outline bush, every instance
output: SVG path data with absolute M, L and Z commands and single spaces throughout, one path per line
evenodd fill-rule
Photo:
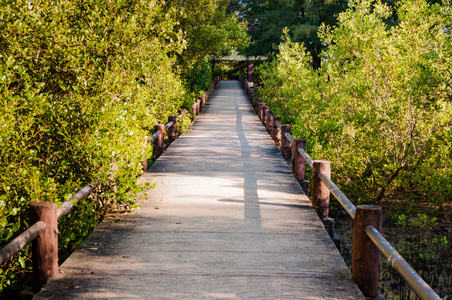
M 388 7 L 371 1 L 352 1 L 349 9 L 339 15 L 337 28 L 323 26 L 320 31 L 322 39 L 327 48 L 322 55 L 322 67 L 315 71 L 311 65 L 312 61 L 303 45 L 291 42 L 286 33 L 277 60 L 257 70 L 264 85 L 259 94 L 263 101 L 283 117 L 283 122 L 292 123 L 295 136 L 307 139 L 308 152 L 316 159 L 332 160 L 334 176 L 344 192 L 359 203 L 381 200 L 388 192 L 400 189 L 415 191 L 423 194 L 434 205 L 441 205 L 451 198 L 451 122 L 451 42 L 449 3 L 429 5 L 424 1 L 405 0 L 400 2 L 398 9 L 399 24 L 389 29 L 384 21 L 392 13 Z
M 182 50 L 183 43 L 167 43 L 160 30 L 164 29 L 169 35 L 175 22 L 161 18 L 158 5 L 150 9 L 146 1 L 63 1 L 18 1 L 2 4 L 0 15 L 0 57 L 1 65 L 0 92 L 2 104 L 0 108 L 0 171 L 3 175 L 0 179 L 1 247 L 28 226 L 28 204 L 37 201 L 53 201 L 59 203 L 66 200 L 79 189 L 88 183 L 97 182 L 95 196 L 79 205 L 70 218 L 62 219 L 60 226 L 60 249 L 72 249 L 94 227 L 105 212 L 114 208 L 130 209 L 136 206 L 134 201 L 136 193 L 143 189 L 134 180 L 142 173 L 140 164 L 150 151 L 145 141 L 153 125 L 176 113 L 185 92 L 182 82 L 172 71 L 174 63 L 167 53 Z M 22 251 L 18 258 L 9 261 L 2 267 L 0 291 L 19 288 L 18 274 L 29 269 L 29 251 Z

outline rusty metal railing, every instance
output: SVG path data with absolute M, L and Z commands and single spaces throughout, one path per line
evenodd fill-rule
M 249 87 L 246 81 L 240 78 L 241 83 L 250 101 L 264 125 L 280 148 L 284 158 L 290 159 L 295 177 L 303 188 L 306 163 L 313 169 L 311 198 L 317 213 L 324 223 L 328 222 L 329 193 L 333 194 L 341 205 L 354 221 L 353 226 L 352 269 L 352 277 L 366 297 L 376 297 L 378 293 L 379 279 L 379 270 L 380 252 L 384 255 L 387 260 L 410 286 L 419 298 L 426 300 L 440 300 L 439 296 L 430 287 L 380 233 L 382 220 L 381 208 L 373 205 L 354 205 L 333 182 L 330 177 L 330 161 L 313 160 L 306 152 L 306 140 L 292 138 L 291 125 L 281 125 L 279 116 L 274 116 L 272 111 L 254 95 L 254 90 Z M 278 130 L 281 137 L 277 136 Z M 366 243 L 368 239 L 372 243 Z M 323 196 L 328 193 L 328 197 Z

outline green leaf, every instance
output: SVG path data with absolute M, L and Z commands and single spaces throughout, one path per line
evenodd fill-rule
M 25 259 L 21 256 L 19 256 L 19 262 L 22 268 L 26 267 L 25 266 Z

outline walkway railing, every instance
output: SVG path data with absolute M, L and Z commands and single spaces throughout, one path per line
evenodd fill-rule
M 329 209 L 330 193 L 334 195 L 341 205 L 353 220 L 352 253 L 352 278 L 366 297 L 374 297 L 378 296 L 379 280 L 379 265 L 382 252 L 387 260 L 399 273 L 421 299 L 441 299 L 434 291 L 390 244 L 381 234 L 382 226 L 382 208 L 374 205 L 361 205 L 355 206 L 340 190 L 331 179 L 330 162 L 322 160 L 314 160 L 306 153 L 306 140 L 292 137 L 291 125 L 281 125 L 281 117 L 273 115 L 269 108 L 257 98 L 253 90 L 241 76 L 239 80 L 256 112 L 267 130 L 280 148 L 282 154 L 285 159 L 290 159 L 293 174 L 307 195 L 308 193 L 308 183 L 305 179 L 305 164 L 312 168 L 312 181 L 311 200 L 318 215 L 332 238 L 334 234 L 334 220 L 328 217 Z
M 25 231 L 0 250 L 0 266 L 4 263 L 28 244 L 32 242 L 32 260 L 33 272 L 32 285 L 35 292 L 39 291 L 48 280 L 54 277 L 58 274 L 58 219 L 69 212 L 77 202 L 87 197 L 93 192 L 94 184 L 89 184 L 74 194 L 70 200 L 64 202 L 57 208 L 55 202 L 36 202 L 30 204 L 30 224 L 33 224 Z M 169 143 L 173 142 L 177 137 L 177 123 L 179 119 L 189 112 L 180 110 L 180 116 L 169 116 L 167 125 L 159 124 L 154 126 L 155 132 L 147 142 L 154 143 L 154 158 L 157 159 L 164 151 L 165 135 L 165 131 L 167 131 Z M 192 107 L 192 117 L 195 118 L 201 111 L 205 105 L 215 87 L 221 78 L 216 76 L 214 81 L 207 90 L 204 95 L 195 101 Z M 147 169 L 147 160 L 142 163 L 145 172 Z

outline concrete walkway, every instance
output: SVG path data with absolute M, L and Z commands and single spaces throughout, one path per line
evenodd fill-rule
M 119 298 L 124 299 L 365 299 L 352 282 L 350 273 L 311 206 L 276 147 L 253 111 L 236 81 L 222 81 L 218 85 L 209 107 L 197 118 L 192 132 L 183 135 L 176 140 L 140 180 L 149 181 L 156 180 L 156 188 L 148 192 L 148 199 L 138 211 L 129 214 L 111 215 L 87 238 L 82 249 L 74 253 L 61 267 L 62 274 L 49 282 L 35 299 Z

